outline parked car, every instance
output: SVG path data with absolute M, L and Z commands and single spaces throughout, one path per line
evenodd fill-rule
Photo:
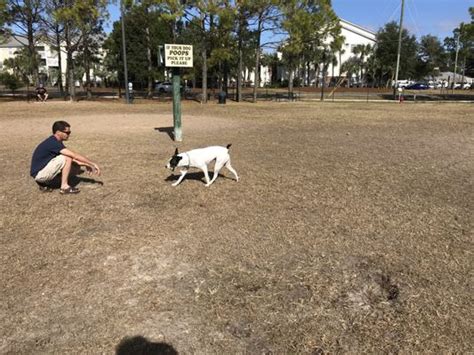
M 393 87 L 401 88 L 405 88 L 410 85 L 414 84 L 414 82 L 410 80 L 398 80 L 396 83 L 395 80 L 392 84 Z
M 172 90 L 172 83 L 167 81 L 163 82 L 156 82 L 155 85 L 155 91 L 157 91 L 160 93 L 170 93 Z
M 159 92 L 160 93 L 171 93 L 173 88 L 173 84 L 171 82 L 167 81 L 163 82 L 156 82 L 155 85 L 155 91 Z M 186 86 L 184 88 L 184 92 L 187 93 L 191 91 L 191 88 L 190 88 Z M 181 90 L 183 88 L 182 84 L 181 86 Z
M 469 83 L 463 83 L 465 84 L 459 83 L 455 83 L 454 85 L 454 89 L 462 89 L 460 88 L 467 90 L 471 88 L 471 84 Z
M 429 89 L 429 86 L 427 84 L 423 83 L 415 83 L 410 85 L 409 85 L 404 88 L 407 90 L 425 90 Z

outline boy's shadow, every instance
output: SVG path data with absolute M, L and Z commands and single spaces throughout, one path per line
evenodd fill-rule
M 78 165 L 73 163 L 70 173 L 69 177 L 68 182 L 70 186 L 75 187 L 81 183 L 96 184 L 103 186 L 104 184 L 102 181 L 87 177 L 79 176 L 86 172 Z M 59 189 L 61 186 L 61 174 L 58 174 L 52 181 L 48 183 L 48 186 L 54 189 Z

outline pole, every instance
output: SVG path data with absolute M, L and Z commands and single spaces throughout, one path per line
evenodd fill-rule
M 458 59 L 459 48 L 459 44 L 461 32 L 461 26 L 460 28 L 456 44 L 455 64 L 454 73 L 453 84 L 452 88 L 452 92 L 454 95 L 454 88 L 456 84 L 457 65 Z
M 128 84 L 127 60 L 126 55 L 126 45 L 125 36 L 124 11 L 123 0 L 121 0 L 121 20 L 122 40 L 123 55 L 124 69 L 125 93 L 126 93 L 126 103 L 130 105 L 130 98 Z
M 401 47 L 402 33 L 403 27 L 404 5 L 404 0 L 402 0 L 401 7 L 401 11 L 399 29 L 399 37 L 397 55 L 396 69 L 395 76 L 395 82 L 393 91 L 394 95 L 394 99 L 396 99 L 396 92 L 398 84 L 398 78 L 400 62 Z
M 172 80 L 173 88 L 173 108 L 174 130 L 174 140 L 178 142 L 182 142 L 181 112 L 181 98 L 180 91 L 181 87 L 180 82 L 180 67 L 173 67 L 173 76 Z

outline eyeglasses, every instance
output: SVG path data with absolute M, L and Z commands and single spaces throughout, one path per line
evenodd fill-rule
M 73 132 L 69 131 L 61 131 L 61 132 L 66 134 L 69 135 Z

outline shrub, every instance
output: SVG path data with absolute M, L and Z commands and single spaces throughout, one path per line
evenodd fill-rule
M 4 73 L 0 73 L 0 82 L 2 82 L 6 87 L 12 91 L 12 93 L 13 93 L 22 86 L 22 82 L 19 78 L 14 75 L 7 72 L 2 72 Z

